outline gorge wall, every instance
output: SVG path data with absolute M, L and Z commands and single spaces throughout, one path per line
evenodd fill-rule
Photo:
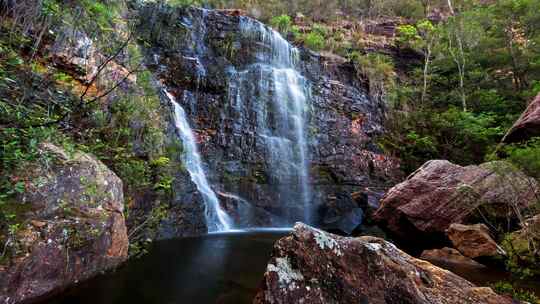
M 151 4 L 138 8 L 141 22 L 138 29 L 139 41 L 146 49 L 147 64 L 168 94 L 162 94 L 162 104 L 172 108 L 171 96 L 183 109 L 195 136 L 206 176 L 218 199 L 220 206 L 232 219 L 235 228 L 291 226 L 296 220 L 323 226 L 358 209 L 358 200 L 365 201 L 379 190 L 387 187 L 399 173 L 396 161 L 385 156 L 374 143 L 374 138 L 383 131 L 384 104 L 371 98 L 352 65 L 346 62 L 323 57 L 308 50 L 294 48 L 278 34 L 262 24 L 247 17 L 230 15 L 225 12 L 191 8 L 185 9 Z M 204 197 L 193 182 L 187 170 L 179 170 L 174 186 L 175 196 L 170 214 L 161 226 L 161 238 L 204 233 L 208 228 L 205 222 Z M 171 145 L 178 144 L 178 131 L 171 116 L 168 132 Z M 179 147 L 179 158 L 185 148 Z

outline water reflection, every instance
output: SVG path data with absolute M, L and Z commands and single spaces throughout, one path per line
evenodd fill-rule
M 52 304 L 70 304 L 74 303 L 89 304 L 113 304 L 128 303 L 155 304 L 206 303 L 233 304 L 251 303 L 261 280 L 274 242 L 286 232 L 264 231 L 250 232 L 227 234 L 216 234 L 203 237 L 168 241 L 156 243 L 147 255 L 139 259 L 131 261 L 124 267 L 112 274 L 101 276 L 71 290 L 60 297 L 48 302 Z

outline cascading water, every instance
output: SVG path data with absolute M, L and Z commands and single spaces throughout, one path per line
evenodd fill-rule
M 182 58 L 182 68 L 190 70 L 196 78 L 196 87 L 184 91 L 184 99 L 176 101 L 167 93 L 175 108 L 177 126 L 185 147 L 184 162 L 194 182 L 205 200 L 207 225 L 212 232 L 231 230 L 233 219 L 237 228 L 254 228 L 264 226 L 290 227 L 296 221 L 311 222 L 312 196 L 309 184 L 309 153 L 306 127 L 308 118 L 310 89 L 307 80 L 298 72 L 299 50 L 293 47 L 277 32 L 257 21 L 246 17 L 239 17 L 239 40 L 234 43 L 246 43 L 251 49 L 246 64 L 230 65 L 227 71 L 229 99 L 228 104 L 223 106 L 221 116 L 233 121 L 231 134 L 251 148 L 240 150 L 229 150 L 227 156 L 242 160 L 240 167 L 249 172 L 252 160 L 260 164 L 262 158 L 265 181 L 248 190 L 244 188 L 224 187 L 222 183 L 214 185 L 222 194 L 225 189 L 230 195 L 221 198 L 232 214 L 228 215 L 222 208 L 217 195 L 213 192 L 203 171 L 200 157 L 182 106 L 189 110 L 190 115 L 197 115 L 197 111 L 206 111 L 197 102 L 199 94 L 199 84 L 207 85 L 207 69 L 213 70 L 215 66 L 206 66 L 213 51 L 207 44 L 208 26 L 206 22 L 209 13 L 204 10 L 193 10 L 181 18 L 181 25 L 189 30 L 188 42 Z M 219 174 L 223 167 L 209 159 L 211 168 Z M 267 187 L 262 193 L 269 193 L 272 198 L 260 197 L 256 187 Z M 250 203 L 261 198 L 271 202 L 271 206 L 267 205 L 261 208 L 258 202 Z
M 308 147 L 306 137 L 306 122 L 309 104 L 308 105 L 309 87 L 307 82 L 295 68 L 299 58 L 299 51 L 293 47 L 278 33 L 259 22 L 243 16 L 240 21 L 240 28 L 243 38 L 248 39 L 254 44 L 260 44 L 261 48 L 256 53 L 255 62 L 247 66 L 244 70 L 231 73 L 229 92 L 231 102 L 238 114 L 236 127 L 240 130 L 243 126 L 248 106 L 256 113 L 257 127 L 257 141 L 266 147 L 266 161 L 271 182 L 276 188 L 280 205 L 284 206 L 296 201 L 301 201 L 303 210 L 300 214 L 285 209 L 283 215 L 286 220 L 287 224 L 300 220 L 307 222 L 311 222 L 311 192 L 309 184 L 308 161 Z
M 200 155 L 197 148 L 197 144 L 193 133 L 188 121 L 184 110 L 176 100 L 173 95 L 165 91 L 166 96 L 167 96 L 174 108 L 174 114 L 175 126 L 182 141 L 183 149 L 183 163 L 188 171 L 193 182 L 194 182 L 202 196 L 206 207 L 205 213 L 207 226 L 209 232 L 215 232 L 230 231 L 233 225 L 232 221 L 225 211 L 221 207 L 215 192 L 211 189 L 204 171 Z

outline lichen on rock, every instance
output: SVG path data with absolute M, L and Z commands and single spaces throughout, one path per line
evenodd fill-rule
M 293 269 L 288 258 L 277 258 L 275 264 L 268 264 L 267 268 L 267 272 L 274 272 L 277 274 L 279 282 L 282 288 L 296 288 L 294 281 L 302 281 L 304 278 L 302 274 L 298 271 Z
M 343 254 L 340 247 L 340 246 L 336 240 L 332 238 L 331 238 L 329 234 L 323 231 L 316 229 L 316 234 L 315 232 L 314 238 L 320 249 L 323 250 L 328 249 L 332 252 L 338 256 L 344 255 Z
M 128 241 L 123 211 L 124 203 L 122 181 L 104 165 L 92 156 L 81 152 L 69 153 L 59 147 L 49 143 L 43 143 L 40 147 L 41 152 L 51 161 L 44 164 L 39 162 L 28 164 L 28 169 L 21 176 L 25 182 L 25 191 L 18 196 L 13 204 L 28 206 L 27 210 L 18 214 L 19 228 L 8 240 L 9 257 L 0 268 L 0 302 L 7 304 L 31 301 L 60 291 L 75 283 L 89 278 L 117 266 L 127 259 Z

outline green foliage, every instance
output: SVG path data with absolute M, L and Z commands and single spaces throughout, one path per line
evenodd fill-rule
M 390 102 L 390 120 L 387 127 L 391 131 L 380 140 L 385 149 L 401 157 L 407 172 L 413 171 L 424 161 L 430 158 L 444 158 L 465 165 L 481 162 L 491 154 L 506 131 L 525 108 L 526 104 L 540 89 L 540 67 L 537 63 L 540 59 L 540 33 L 532 28 L 540 26 L 539 0 L 507 0 L 483 4 L 476 2 L 456 2 L 456 15 L 436 25 L 421 18 L 414 24 L 398 26 L 398 47 L 414 49 L 422 57 L 403 71 Z M 538 176 L 535 155 L 535 143 L 529 143 L 527 147 L 507 147 L 506 154 L 530 175 Z M 425 99 L 423 92 L 423 72 L 427 70 Z M 522 164 L 531 163 L 529 170 Z
M 141 233 L 144 227 L 146 232 L 147 230 L 152 234 L 156 233 L 159 226 L 160 222 L 167 218 L 169 213 L 169 207 L 165 204 L 159 204 L 152 209 L 145 220 L 130 233 L 129 237 L 130 241 L 129 248 L 129 256 L 135 258 L 140 257 L 148 252 L 148 248 L 152 241 L 149 237 L 143 238 L 144 234 Z
M 504 152 L 507 156 L 507 159 L 516 165 L 522 170 L 530 176 L 540 179 L 540 136 L 532 139 L 526 143 L 522 144 L 515 144 L 504 147 Z
M 495 283 L 492 287 L 496 293 L 510 296 L 515 299 L 520 301 L 524 301 L 532 304 L 536 304 L 540 303 L 540 299 L 532 292 L 526 290 L 515 288 L 512 283 L 508 282 L 500 281 Z
M 184 7 L 201 5 L 202 3 L 202 1 L 194 0 L 166 0 L 167 4 L 174 6 Z
M 152 161 L 151 165 L 156 175 L 155 182 L 153 189 L 159 191 L 172 195 L 172 187 L 174 180 L 173 174 L 174 174 L 175 163 L 171 161 L 168 157 L 164 157 L 162 156 Z
M 398 26 L 397 31 L 397 32 L 399 36 L 399 41 L 404 44 L 410 44 L 414 41 L 421 39 L 421 38 L 415 26 L 406 24 L 407 25 L 402 25 Z
M 533 80 L 531 84 L 532 88 L 531 87 L 531 92 L 530 96 L 535 96 L 539 94 L 540 92 L 540 80 Z
M 494 151 L 503 132 L 492 114 L 476 114 L 468 112 L 463 112 L 453 107 L 441 113 L 425 110 L 407 114 L 395 112 L 389 121 L 389 132 L 379 139 L 379 143 L 383 148 L 401 158 L 403 167 L 406 172 L 412 172 L 428 160 L 438 158 L 447 159 L 455 163 L 464 165 L 483 162 L 485 155 Z
M 353 52 L 349 55 L 349 59 L 355 64 L 357 70 L 365 79 L 369 81 L 370 88 L 370 92 L 373 97 L 384 97 L 387 102 L 391 104 L 395 88 L 395 70 L 392 58 L 386 55 L 371 53 L 364 55 L 357 52 Z
M 150 175 L 147 165 L 144 161 L 136 159 L 128 159 L 116 164 L 115 165 L 116 170 L 123 181 L 127 184 L 131 191 L 142 189 L 150 185 Z
M 538 271 L 535 269 L 540 262 L 538 259 L 533 256 L 528 256 L 528 252 L 525 251 L 519 252 L 512 248 L 509 240 L 505 240 L 502 245 L 508 255 L 505 260 L 506 269 L 513 274 L 512 275 L 524 280 L 534 277 L 539 275 Z
M 324 49 L 326 44 L 325 43 L 325 37 L 318 32 L 310 32 L 303 37 L 303 41 L 306 46 L 311 49 L 315 51 L 320 51 Z
M 285 14 L 293 14 L 300 13 L 317 22 L 333 21 L 343 16 L 344 14 L 353 18 L 361 18 L 383 16 L 401 16 L 416 20 L 424 17 L 423 1 L 417 0 L 409 0 L 405 1 L 399 0 L 372 1 L 360 0 L 251 0 L 215 0 L 185 1 L 179 2 L 187 2 L 194 5 L 203 5 L 218 8 L 236 8 L 243 9 L 253 14 L 264 21 L 267 21 L 274 16 Z
M 328 35 L 328 29 L 324 25 L 317 23 L 315 23 L 311 25 L 311 32 L 315 33 L 323 37 L 329 36 Z
M 44 0 L 42 3 L 41 12 L 43 15 L 48 16 L 52 16 L 59 15 L 61 11 L 61 7 L 59 2 L 55 0 Z
M 113 25 L 116 19 L 117 13 L 114 3 L 109 2 L 107 3 L 103 3 L 99 1 L 93 0 L 83 0 L 78 2 L 80 6 L 84 9 L 89 19 L 94 21 L 102 30 L 106 30 Z
M 1 166 L 3 173 L 0 177 L 0 204 L 5 203 L 14 196 L 25 191 L 24 184 L 21 180 L 19 173 L 24 173 L 23 168 L 27 163 L 44 160 L 47 156 L 41 154 L 38 148 L 38 144 L 43 141 L 57 141 L 62 138 L 55 129 L 42 127 L 38 128 L 30 128 L 26 129 L 14 128 L 6 128 L 0 129 L 0 159 L 2 159 Z
M 280 15 L 273 17 L 270 21 L 270 25 L 281 33 L 286 34 L 288 33 L 293 25 L 291 17 L 287 15 Z
M 7 24 L 2 20 L 0 38 L 0 169 L 0 243 L 8 242 L 6 238 L 23 219 L 14 207 L 25 205 L 15 201 L 25 190 L 24 169 L 39 162 L 43 166 L 50 166 L 50 160 L 38 148 L 41 142 L 48 141 L 63 147 L 69 154 L 80 150 L 94 154 L 118 175 L 124 183 L 127 202 L 140 191 L 154 190 L 158 199 L 168 200 L 172 192 L 173 170 L 178 167 L 165 156 L 164 142 L 159 95 L 154 86 L 150 71 L 138 69 L 136 85 L 124 86 L 112 94 L 116 95 L 105 103 L 96 102 L 80 105 L 80 91 L 86 87 L 73 75 L 71 70 L 55 69 L 48 61 L 48 49 L 40 50 L 34 58 L 27 51 L 33 49 L 36 37 L 26 34 L 15 25 Z M 66 4 L 61 1 L 49 0 L 43 2 L 42 14 L 49 16 L 52 23 L 60 21 L 71 29 L 85 31 L 103 54 L 117 49 L 116 45 L 125 39 L 113 39 L 117 33 L 109 31 L 115 24 L 117 15 L 116 2 L 109 5 L 104 1 L 82 1 Z M 130 44 L 127 49 L 129 57 L 122 63 L 127 68 L 138 66 L 143 56 L 136 45 Z M 85 192 L 89 197 L 99 195 L 95 185 L 85 184 Z M 83 240 L 74 234 L 72 246 L 81 245 Z M 72 212 L 68 205 L 62 208 L 65 214 Z M 45 25 L 36 23 L 36 30 Z M 61 122 L 56 120 L 63 117 Z
M 397 43 L 402 47 L 407 47 L 423 52 L 426 57 L 427 53 L 425 49 L 432 46 L 437 33 L 437 28 L 428 20 L 421 20 L 415 25 L 401 25 L 397 27 L 398 38 Z

